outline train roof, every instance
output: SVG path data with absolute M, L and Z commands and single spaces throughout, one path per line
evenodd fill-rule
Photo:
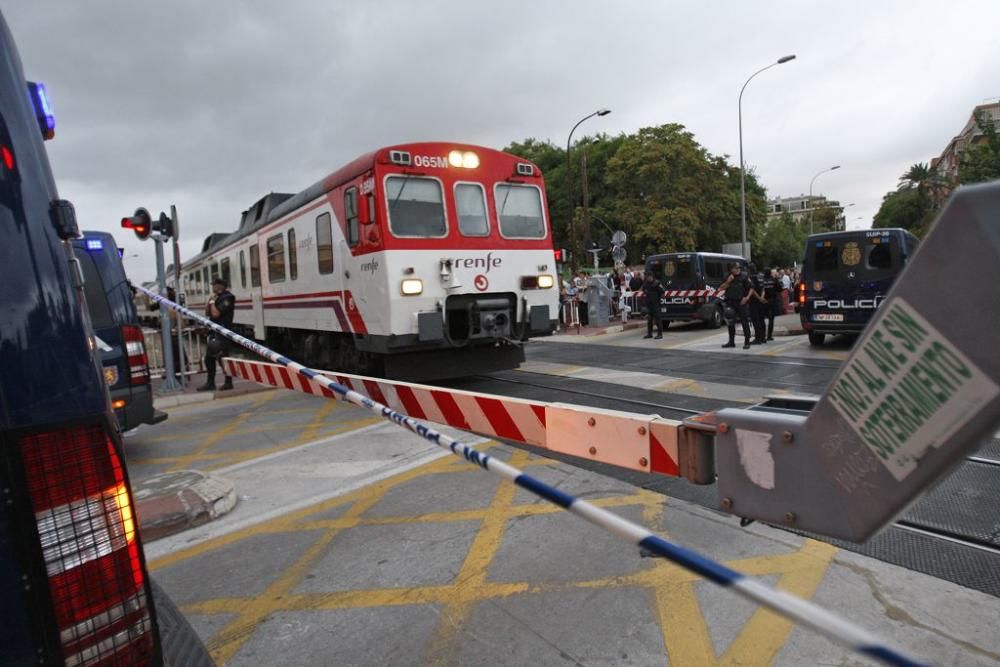
M 896 227 L 898 228 L 889 228 L 845 230 L 812 234 L 807 237 L 807 241 L 817 239 L 828 239 L 848 237 L 853 237 L 872 232 L 898 232 L 912 236 L 912 233 L 905 229 Z
M 183 266 L 203 259 L 217 249 L 230 244 L 275 221 L 323 195 L 344 182 L 372 168 L 380 155 L 387 155 L 390 150 L 415 150 L 422 147 L 447 146 L 453 149 L 467 149 L 504 154 L 525 162 L 532 161 L 492 148 L 454 142 L 414 142 L 390 145 L 364 154 L 301 191 L 295 194 L 285 193 L 268 193 L 242 214 L 239 227 L 236 231 L 230 233 L 220 232 L 210 234 L 204 241 L 202 250 L 199 254 L 184 262 Z

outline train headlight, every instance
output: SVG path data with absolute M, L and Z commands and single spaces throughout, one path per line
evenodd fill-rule
M 452 167 L 461 168 L 474 169 L 480 167 L 480 159 L 476 153 L 469 151 L 464 151 L 454 150 L 450 152 L 448 157 L 449 163 Z
M 422 279 L 404 279 L 400 285 L 400 290 L 402 295 L 418 295 L 422 293 L 423 289 Z
M 543 289 L 547 289 L 553 287 L 555 283 L 554 277 L 549 274 L 543 274 L 538 276 L 537 281 L 538 288 Z

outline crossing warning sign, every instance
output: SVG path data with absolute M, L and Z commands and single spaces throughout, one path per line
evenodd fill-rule
M 913 471 L 928 448 L 940 446 L 998 394 L 1000 388 L 956 347 L 901 297 L 883 305 L 884 315 L 875 322 L 859 342 L 857 350 L 835 381 L 829 393 L 832 404 L 897 481 L 902 481 Z

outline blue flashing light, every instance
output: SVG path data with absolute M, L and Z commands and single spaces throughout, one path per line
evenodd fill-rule
M 86 246 L 87 250 L 92 251 L 96 251 L 103 250 L 104 245 L 102 240 L 98 239 L 86 239 Z
M 123 258 L 124 252 L 123 248 L 118 248 L 117 251 L 120 258 Z
M 33 82 L 28 82 L 28 86 L 29 94 L 42 135 L 45 140 L 53 138 L 54 134 L 55 123 L 54 116 L 45 86 L 41 83 Z

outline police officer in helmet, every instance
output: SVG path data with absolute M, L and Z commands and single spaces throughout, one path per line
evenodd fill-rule
M 213 295 L 206 306 L 206 314 L 212 322 L 228 329 L 232 327 L 235 305 L 235 296 L 228 290 L 228 286 L 225 280 L 217 277 L 212 283 Z M 227 353 L 228 347 L 226 338 L 216 333 L 210 333 L 207 340 L 205 361 L 207 373 L 206 383 L 198 388 L 197 391 L 215 391 L 215 384 L 216 366 Z M 224 373 L 224 383 L 219 389 L 223 391 L 233 389 L 232 378 Z
M 729 341 L 721 347 L 726 348 L 735 348 L 735 321 L 738 319 L 742 326 L 744 337 L 743 350 L 751 347 L 748 321 L 750 317 L 748 303 L 755 293 L 749 279 L 743 272 L 739 263 L 732 263 L 730 267 L 730 274 L 720 286 L 720 291 L 724 290 L 724 301 L 727 313 L 732 312 L 732 316 L 727 317 Z
M 661 306 L 660 302 L 664 292 L 664 287 L 656 275 L 657 266 L 652 266 L 646 273 L 643 284 L 643 288 L 647 310 L 647 333 L 643 339 L 648 339 L 653 338 L 652 330 L 655 321 L 657 332 L 655 339 L 662 339 L 663 328 L 662 323 Z

